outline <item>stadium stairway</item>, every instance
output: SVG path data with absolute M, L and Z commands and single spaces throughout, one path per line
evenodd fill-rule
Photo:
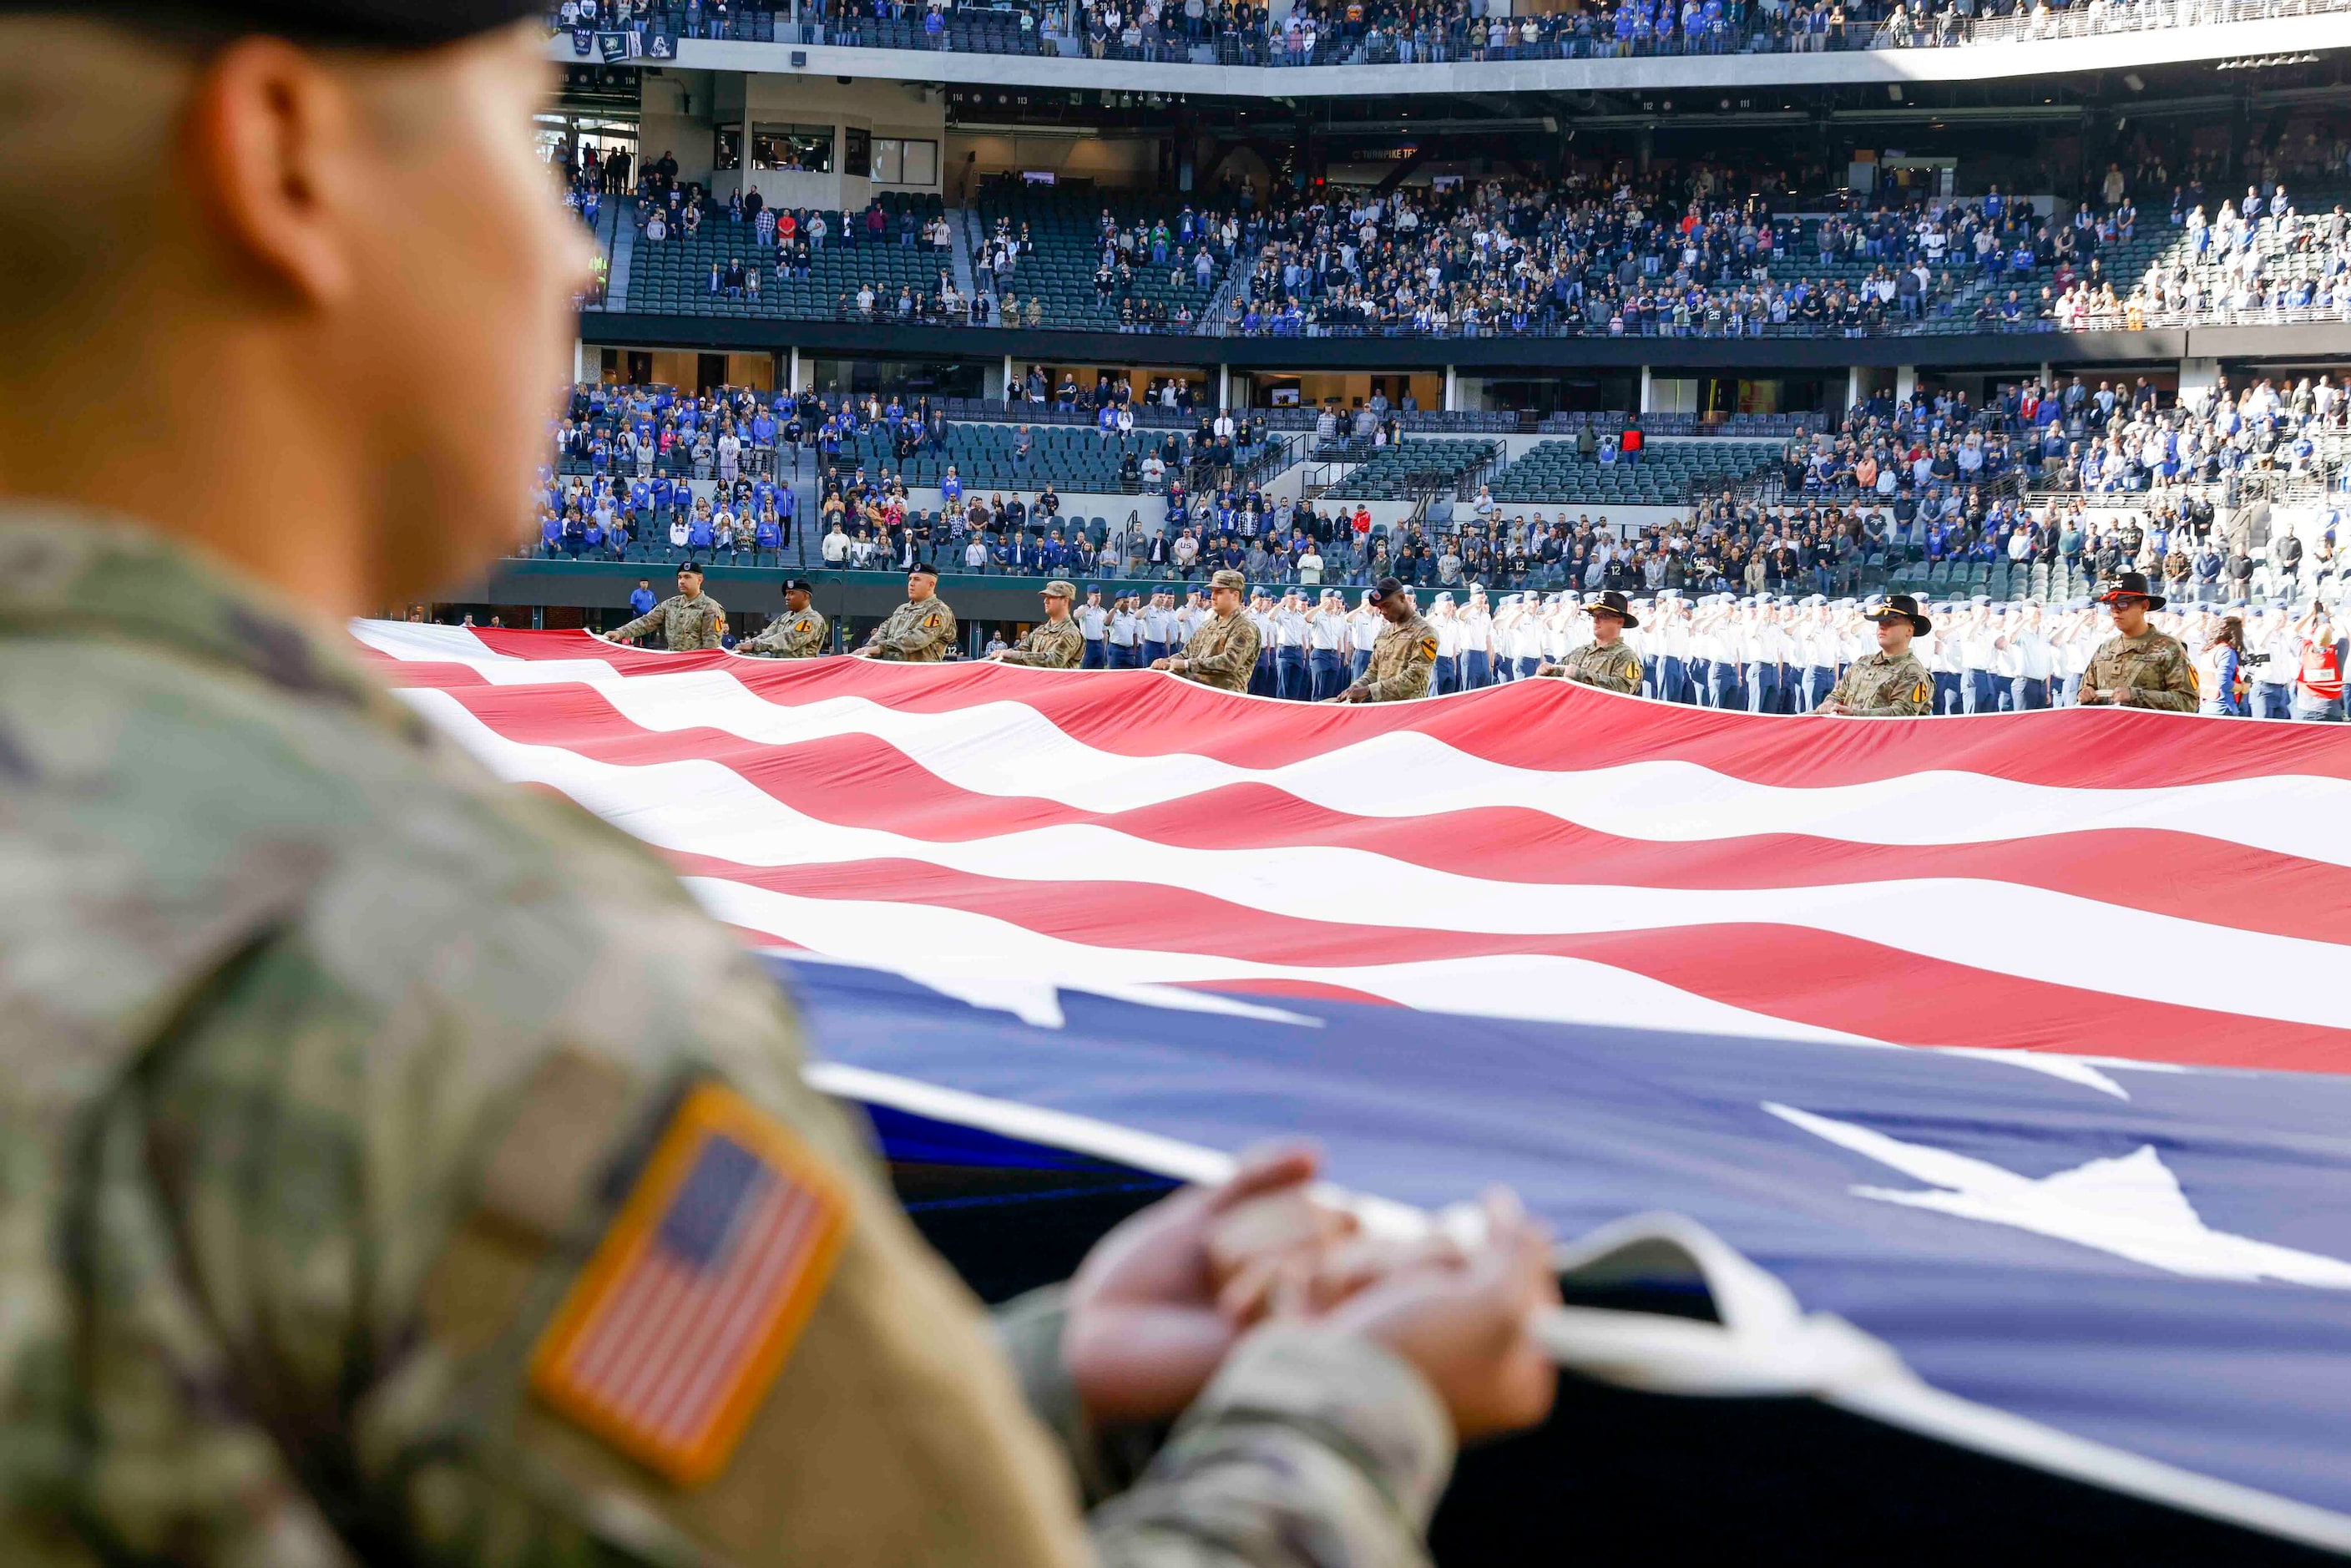
M 600 219 L 600 227 L 604 228 L 608 256 L 606 297 L 608 310 L 627 308 L 629 284 L 637 234 L 633 220 L 622 215 L 627 202 L 617 197 L 609 202 Z
M 967 208 L 950 207 L 945 210 L 951 232 L 952 277 L 957 288 L 967 301 L 977 295 L 971 261 L 973 235 L 967 223 Z

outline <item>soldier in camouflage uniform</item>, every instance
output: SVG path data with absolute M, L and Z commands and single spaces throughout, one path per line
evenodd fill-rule
M 1906 594 L 1892 594 L 1884 602 L 1864 612 L 1863 618 L 1876 622 L 1878 651 L 1855 660 L 1815 710 L 1814 714 L 1855 716 L 1920 716 L 1931 714 L 1933 685 L 1931 673 L 1911 650 L 1912 638 L 1930 632 L 1931 619 L 1917 612 L 1915 598 Z
M 1593 622 L 1594 641 L 1570 652 L 1564 664 L 1543 663 L 1535 673 L 1540 676 L 1556 676 L 1617 693 L 1637 695 L 1642 687 L 1643 667 L 1639 655 L 1622 641 L 1622 632 L 1640 625 L 1623 593 L 1606 590 L 1588 610 Z
M 892 612 L 856 652 L 856 656 L 895 662 L 941 662 L 955 648 L 958 625 L 952 611 L 935 595 L 936 574 L 930 567 L 917 564 L 907 570 L 908 601 Z
M 1241 608 L 1247 590 L 1245 575 L 1236 570 L 1221 569 L 1211 575 L 1211 615 L 1195 631 L 1179 654 L 1155 661 L 1152 666 L 1218 689 L 1246 693 L 1259 658 L 1261 639 L 1256 624 Z
M 744 655 L 789 659 L 810 659 L 826 652 L 830 642 L 830 627 L 826 618 L 811 608 L 812 587 L 806 580 L 792 579 L 784 585 L 785 614 L 774 619 L 756 636 L 737 643 L 733 652 Z
M 2166 596 L 2153 592 L 2144 573 L 2124 571 L 2098 601 L 2108 606 L 2116 636 L 2099 645 L 2083 675 L 2077 701 L 2084 706 L 2106 705 L 2190 713 L 2199 711 L 2199 695 L 2192 657 L 2183 643 L 2148 624 L 2148 611 L 2165 606 Z
M 1040 591 L 1048 619 L 1029 630 L 1016 645 L 989 655 L 995 662 L 1027 666 L 1061 669 L 1079 668 L 1084 653 L 1083 633 L 1070 612 L 1075 598 L 1075 585 L 1064 580 L 1052 580 Z
M 1419 614 L 1414 595 L 1396 579 L 1389 576 L 1376 583 L 1373 601 L 1388 622 L 1375 640 L 1365 672 L 1343 692 L 1326 701 L 1347 704 L 1409 700 L 1427 695 L 1438 647 L 1437 631 Z
M 698 563 L 681 565 L 677 574 L 678 593 L 646 613 L 603 635 L 606 641 L 626 643 L 658 629 L 666 650 L 675 652 L 720 649 L 726 626 L 724 606 L 703 591 L 704 573 Z
M 1080 1284 L 1007 1316 L 1019 1382 L 974 1302 L 906 1223 L 852 1116 L 805 1084 L 796 1015 L 768 977 L 646 847 L 563 801 L 502 785 L 424 721 L 444 693 L 386 694 L 352 656 L 344 619 L 482 569 L 502 547 L 547 414 L 520 393 L 559 382 L 589 252 L 547 192 L 529 129 L 549 77 L 538 0 L 306 5 L 208 3 L 183 44 L 131 0 L 75 0 L 71 16 L 0 15 L 0 60 L 39 61 L 54 136 L 0 174 L 1 233 L 23 234 L 73 147 L 75 177 L 113 193 L 193 174 L 104 246 L 70 224 L 41 233 L 82 293 L 28 287 L 0 298 L 27 398 L 69 411 L 92 368 L 47 351 L 100 313 L 172 365 L 204 365 L 204 400 L 166 400 L 141 436 L 172 481 L 134 524 L 97 476 L 119 431 L 99 414 L 0 425 L 0 483 L 58 495 L 0 511 L 0 1562 L 10 1568 L 604 1565 L 1412 1563 L 1454 1448 L 1507 1385 L 1506 1420 L 1539 1419 L 1550 1395 L 1505 1377 L 1533 1344 L 1515 1326 L 1544 1301 L 1542 1246 L 1530 1228 L 1468 1269 L 1397 1275 L 1327 1317 L 1230 1331 L 1198 1284 L 1208 1226 L 1233 1201 L 1307 1182 L 1311 1159 L 1258 1161 L 1228 1187 L 1149 1208 Z M 558 1402 L 538 1359 L 612 1243 L 642 1239 L 675 1134 L 723 1105 L 733 1149 L 826 1215 L 827 1251 L 747 1304 L 800 1312 L 779 1357 L 731 1355 L 715 1322 L 671 1325 L 739 1419 L 682 1461 L 639 1459 L 619 1432 Z M 366 417 L 326 421 L 258 466 L 217 432 L 329 402 Z M 1139 1475 L 1099 1464 L 1106 1423 L 1182 1417 Z M 429 329 L 446 297 L 474 301 L 501 330 L 450 340 Z M 1082 1535 L 1070 1465 L 1112 1497 Z M 1181 1321 L 1190 1352 L 1149 1344 L 1136 1312 Z M 418 473 L 442 484 L 428 529 L 403 505 Z M 221 262 L 155 284 L 158 266 L 201 245 Z M 254 139 L 286 138 L 306 177 L 285 181 Z M 396 445 L 371 434 L 394 414 L 417 421 Z M 415 220 L 387 230 L 365 214 L 387 201 Z M 1462 1372 L 1459 1339 L 1496 1348 Z M 225 131 L 187 141 L 191 114 Z

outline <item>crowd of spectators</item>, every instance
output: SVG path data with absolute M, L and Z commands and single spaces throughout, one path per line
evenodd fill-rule
M 1869 202 L 1841 195 L 1804 220 L 1776 213 L 1771 198 L 1711 169 L 1698 169 L 1670 196 L 1658 183 L 1580 172 L 1551 186 L 1499 180 L 1284 200 L 1238 220 L 1244 268 L 1220 325 L 1239 335 L 1594 335 L 1647 337 L 1857 336 L 1928 329 L 1981 331 L 2048 330 L 2060 297 L 2107 286 L 2100 253 L 2135 237 L 2138 214 L 2126 195 L 2102 209 L 2085 204 L 2059 221 L 2038 201 L 1990 190 L 1968 200 L 1887 194 Z
M 1259 0 L 802 0 L 795 6 L 715 0 L 562 0 L 549 10 L 549 28 L 571 35 L 583 56 L 598 49 L 597 34 L 619 35 L 632 56 L 672 59 L 679 40 L 698 38 L 1028 54 L 1046 52 L 1123 60 L 1291 67 L 1498 60 L 1582 59 L 1963 47 L 1971 44 L 2095 36 L 2329 12 L 2351 0 L 1604 0 L 1543 15 L 1504 15 L 1482 0 L 1301 0 L 1279 18 Z

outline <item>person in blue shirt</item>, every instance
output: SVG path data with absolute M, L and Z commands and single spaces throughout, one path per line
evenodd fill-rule
M 629 602 L 632 619 L 649 614 L 656 605 L 657 601 L 649 585 L 649 580 L 641 579 L 630 596 Z
M 551 510 L 543 514 L 540 522 L 541 555 L 550 559 L 561 552 L 563 538 L 563 523 L 561 518 Z

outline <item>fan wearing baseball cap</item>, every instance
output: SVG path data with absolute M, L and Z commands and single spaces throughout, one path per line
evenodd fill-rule
M 2150 625 L 2147 612 L 2167 603 L 2166 596 L 2154 591 L 2145 573 L 2126 570 L 2100 594 L 2097 602 L 2107 606 L 2116 635 L 2101 644 L 2094 653 L 2082 679 L 2078 700 L 2081 705 L 2131 706 L 2195 714 L 2200 703 L 2192 656 L 2182 643 Z

